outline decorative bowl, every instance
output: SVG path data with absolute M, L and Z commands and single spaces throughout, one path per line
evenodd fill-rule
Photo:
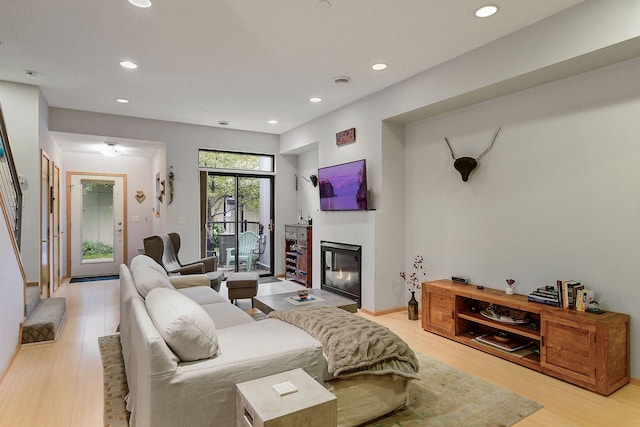
M 503 343 L 507 343 L 511 341 L 512 337 L 510 333 L 505 331 L 498 331 L 494 336 L 497 342 L 498 341 Z
M 297 294 L 299 298 L 299 299 L 304 300 L 308 298 L 309 292 L 306 290 L 299 290 L 298 289 Z

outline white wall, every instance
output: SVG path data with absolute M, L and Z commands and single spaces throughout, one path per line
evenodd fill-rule
M 161 205 L 161 215 L 159 223 L 153 223 L 153 232 L 179 232 L 182 238 L 181 259 L 186 261 L 199 258 L 200 248 L 199 186 L 198 161 L 197 154 L 199 148 L 204 148 L 275 155 L 276 168 L 275 189 L 276 207 L 275 264 L 275 274 L 284 274 L 284 224 L 295 220 L 296 204 L 295 179 L 297 160 L 294 156 L 278 155 L 278 137 L 274 135 L 219 128 L 78 111 L 53 108 L 50 111 L 50 130 L 55 131 L 155 141 L 166 142 L 166 160 L 163 164 L 162 154 L 148 163 L 152 165 L 152 177 L 159 170 L 162 179 L 166 179 L 166 175 L 172 165 L 175 176 L 175 193 L 173 203 L 167 207 L 166 202 Z M 178 224 L 178 217 L 184 217 L 186 223 Z
M 445 254 L 431 252 L 427 262 L 428 280 L 472 272 L 487 285 L 501 288 L 506 275 L 521 278 L 533 287 L 535 273 L 544 269 L 551 278 L 585 276 L 584 283 L 605 283 L 615 289 L 620 281 L 602 280 L 602 273 L 596 274 L 594 264 L 586 271 L 581 269 L 584 265 L 566 239 L 551 248 L 531 227 L 550 222 L 550 213 L 559 209 L 550 202 L 545 217 L 527 217 L 533 224 L 523 224 L 518 220 L 535 199 L 524 195 L 530 193 L 540 198 L 550 185 L 532 185 L 533 176 L 528 176 L 525 185 L 518 185 L 517 162 L 528 162 L 530 147 L 518 145 L 520 151 L 507 152 L 513 164 L 502 172 L 499 188 L 478 194 L 471 185 L 463 188 L 440 132 L 437 144 L 432 143 L 421 150 L 447 150 L 438 169 L 431 171 L 433 158 L 421 162 L 423 153 L 415 150 L 416 140 L 427 141 L 426 136 L 416 134 L 411 122 L 411 146 L 405 154 L 402 148 L 402 123 L 439 112 L 449 111 L 576 73 L 596 68 L 609 61 L 640 54 L 637 43 L 640 32 L 640 1 L 615 2 L 595 0 L 582 3 L 561 13 L 417 75 L 407 80 L 301 126 L 281 135 L 280 150 L 284 153 L 304 151 L 306 147 L 317 144 L 319 167 L 365 157 L 367 161 L 369 185 L 373 187 L 376 211 L 365 213 L 323 213 L 314 224 L 314 239 L 350 241 L 370 247 L 365 253 L 363 269 L 363 308 L 378 312 L 404 305 L 398 272 L 408 267 L 425 239 L 439 243 Z M 540 139 L 549 139 L 557 131 L 577 135 L 564 143 L 574 145 L 560 155 L 566 161 L 567 152 L 577 153 L 579 162 L 564 168 L 575 172 L 570 184 L 555 184 L 556 202 L 578 185 L 579 163 L 587 156 L 587 165 L 599 168 L 618 164 L 620 160 L 610 159 L 598 164 L 599 152 L 580 152 L 583 120 L 573 121 L 575 113 L 591 109 L 589 90 L 575 94 L 575 112 L 563 118 L 568 122 L 531 130 Z M 447 133 L 462 156 L 468 148 L 476 156 L 486 147 L 500 117 L 491 116 L 488 122 L 466 116 L 454 124 L 448 121 Z M 567 207 L 573 214 L 578 206 L 581 210 L 567 226 L 573 231 L 562 229 L 558 235 L 573 237 L 581 245 L 602 239 L 606 247 L 613 236 L 598 229 L 590 235 L 595 218 L 588 207 L 591 200 L 582 187 L 581 200 Z M 485 225 L 508 227 L 516 248 L 501 250 L 499 259 L 492 259 L 494 244 L 508 244 L 482 229 Z M 608 194 L 618 190 L 601 180 L 591 179 L 592 190 L 604 195 L 604 202 L 617 202 L 624 197 Z M 611 274 L 635 252 L 625 247 L 608 260 L 602 271 Z M 357 142 L 346 147 L 335 147 L 335 133 L 352 127 L 357 129 Z M 481 169 L 488 169 L 491 156 L 498 156 L 499 143 L 504 138 L 517 139 L 530 129 L 524 127 L 515 135 L 505 127 L 495 148 L 482 162 Z M 558 170 L 539 162 L 529 174 L 558 176 Z M 614 212 L 615 219 L 606 219 L 608 225 L 621 224 L 635 216 L 626 212 Z M 632 351 L 632 375 L 639 376 L 638 346 L 636 342 Z M 475 254 L 458 239 L 464 233 L 476 249 L 482 245 L 482 254 Z M 595 135 L 604 141 L 617 132 L 604 125 Z M 590 244 L 592 261 L 606 252 L 601 245 Z M 629 303 L 621 304 L 612 300 L 611 309 L 632 313 Z M 536 257 L 521 256 L 524 244 L 535 247 Z M 460 210 L 476 211 L 479 206 L 485 215 L 478 219 Z M 548 119 L 555 117 L 554 103 L 547 103 Z M 464 194 L 468 198 L 459 206 L 449 203 L 447 199 L 460 200 Z M 509 202 L 492 192 L 508 190 Z M 481 184 L 484 176 L 478 171 L 471 184 Z M 620 109 L 629 108 L 628 101 L 614 101 Z M 478 140 L 482 141 L 480 149 L 465 146 Z M 417 173 L 429 176 L 428 182 L 416 178 Z M 553 156 L 555 147 L 544 144 L 545 149 Z M 616 171 L 611 180 L 626 180 Z M 617 86 L 616 93 L 624 91 L 629 84 Z M 446 168 L 449 175 L 431 175 Z M 407 175 L 398 174 L 406 161 Z M 435 208 L 443 199 L 448 209 Z M 510 116 L 518 112 L 506 109 L 503 114 Z M 488 206 L 486 200 L 503 202 Z M 600 169 L 599 177 L 607 174 Z M 437 191 L 433 196 L 427 189 Z
M 64 156 L 64 172 L 66 178 L 66 172 L 84 172 L 118 174 L 127 174 L 127 192 L 126 196 L 127 208 L 127 249 L 128 257 L 126 261 L 127 265 L 132 258 L 138 254 L 138 250 L 143 248 L 143 238 L 152 234 L 155 217 L 152 211 L 155 187 L 152 178 L 153 172 L 151 159 L 146 157 L 126 156 L 111 158 L 96 154 L 77 153 L 67 152 Z M 136 190 L 143 190 L 146 197 L 142 203 L 138 203 L 135 197 Z M 133 222 L 133 216 L 139 216 L 139 222 Z
M 40 163 L 39 140 L 40 119 L 39 114 L 40 96 L 38 87 L 8 82 L 0 81 L 0 101 L 18 174 L 25 177 L 27 183 L 22 187 L 23 193 L 23 207 L 21 249 L 24 267 L 28 282 L 39 283 L 40 235 L 40 229 L 38 225 L 40 221 Z
M 406 130 L 406 187 L 407 213 L 405 229 L 408 254 L 421 253 L 430 261 L 430 273 L 434 279 L 457 275 L 470 278 L 474 283 L 502 290 L 508 277 L 516 279 L 516 292 L 525 294 L 540 286 L 554 284 L 557 279 L 576 279 L 596 292 L 597 300 L 610 310 L 631 314 L 632 331 L 640 330 L 640 320 L 635 314 L 640 304 L 637 243 L 640 239 L 640 199 L 637 195 L 640 178 L 640 146 L 638 140 L 640 109 L 639 59 L 498 99 L 447 114 L 408 124 Z M 493 148 L 483 159 L 467 183 L 463 183 L 442 137 L 447 136 L 458 156 L 468 155 L 474 157 L 484 150 L 496 126 L 503 127 Z M 639 373 L 640 341 L 632 339 L 632 373 L 636 378 Z
M 10 226 L 6 223 L 4 215 L 0 211 L 0 254 L 0 270 L 2 274 L 2 280 L 0 280 L 0 316 L 0 378 L 5 373 L 9 362 L 20 341 L 19 333 L 20 325 L 24 315 L 24 281 L 12 244 Z

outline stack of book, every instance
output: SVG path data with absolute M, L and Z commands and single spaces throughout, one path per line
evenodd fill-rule
M 528 300 L 532 302 L 540 303 L 549 305 L 557 307 L 561 306 L 561 298 L 559 293 L 556 287 L 550 286 L 545 286 L 537 289 L 531 292 L 528 296 Z

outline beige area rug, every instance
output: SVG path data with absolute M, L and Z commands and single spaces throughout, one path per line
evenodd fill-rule
M 473 427 L 495 427 L 510 426 L 541 408 L 540 404 L 430 358 L 424 355 L 418 354 L 420 365 L 420 381 L 412 381 L 409 391 L 410 404 L 404 409 L 366 424 L 371 427 L 406 426 Z M 113 427 L 128 426 L 128 413 L 125 408 L 124 397 L 128 390 L 121 351 L 119 334 L 98 338 L 104 372 L 104 426 Z
M 104 408 L 103 417 L 105 427 L 128 427 L 129 414 L 126 409 L 124 399 L 128 392 L 128 388 L 124 366 L 119 334 L 118 334 L 98 338 L 98 343 L 103 366 L 104 400 Z
M 372 427 L 405 426 L 479 427 L 497 427 L 510 426 L 543 407 L 543 405 L 474 376 L 454 368 L 422 354 L 417 354 L 420 364 L 420 381 L 412 381 L 409 387 L 409 404 L 406 408 L 395 413 L 366 424 Z

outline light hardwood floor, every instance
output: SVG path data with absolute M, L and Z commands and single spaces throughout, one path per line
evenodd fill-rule
M 118 294 L 119 290 L 118 281 L 104 281 L 62 285 L 55 296 L 67 297 L 67 313 L 62 331 L 56 343 L 34 345 L 21 348 L 0 385 L 0 426 L 39 426 L 102 426 L 102 370 L 97 341 L 98 337 L 115 333 L 119 321 Z M 544 408 L 518 423 L 517 427 L 548 426 L 640 426 L 640 386 L 630 384 L 608 398 L 598 395 L 423 331 L 419 321 L 409 321 L 405 311 L 376 317 L 365 316 L 390 328 L 408 342 L 415 351 L 423 353 L 457 368 L 485 379 L 543 404 Z

